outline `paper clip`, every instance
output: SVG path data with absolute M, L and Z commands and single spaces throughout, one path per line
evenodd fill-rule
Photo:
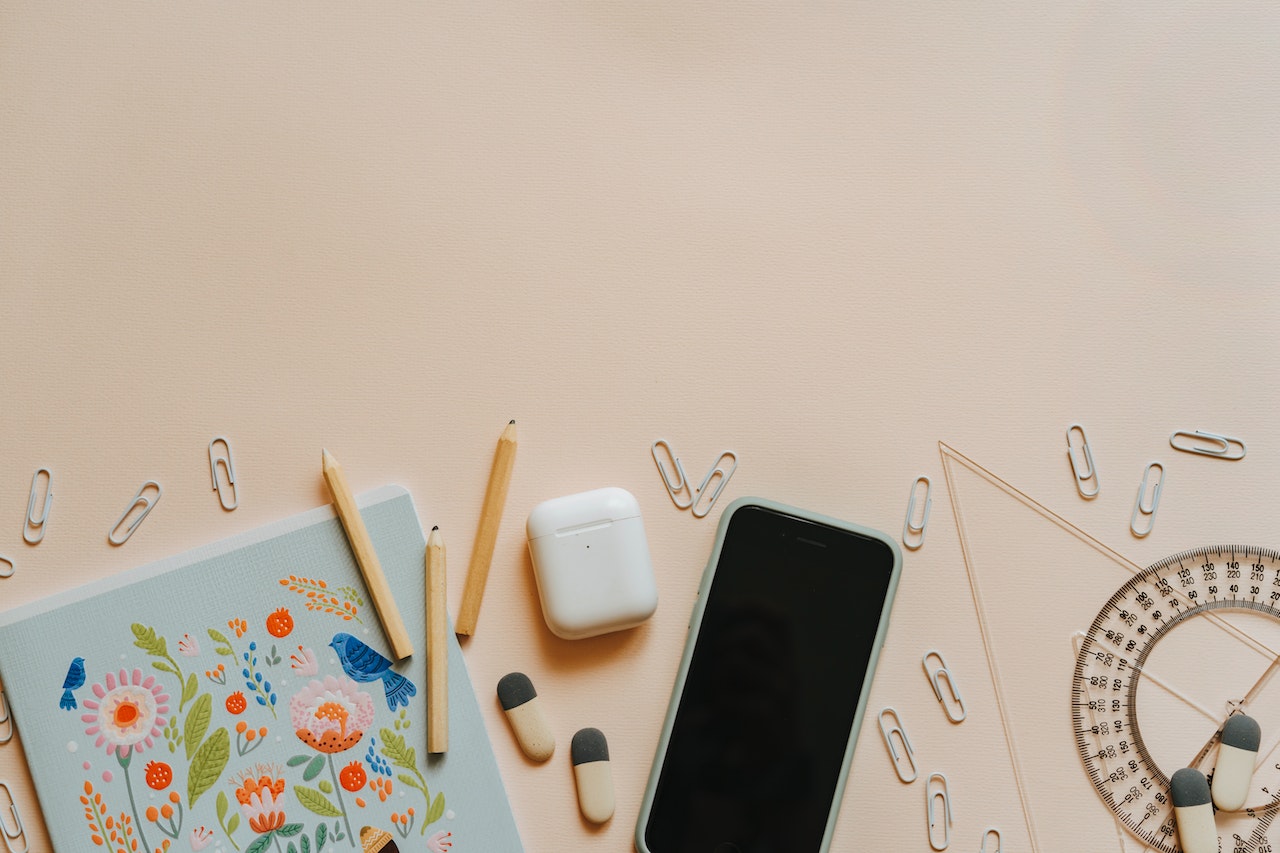
M 210 441 L 208 449 L 212 488 L 217 492 L 220 504 L 224 510 L 229 511 L 236 509 L 238 505 L 238 490 L 235 485 L 236 481 L 229 439 L 219 436 Z M 225 470 L 227 483 L 226 490 L 231 496 L 231 503 L 227 502 L 223 485 L 219 478 L 218 471 L 219 462 Z M 226 448 L 225 455 L 220 454 L 215 456 L 214 445 L 220 441 Z
M 911 550 L 917 550 L 924 544 L 925 532 L 931 508 L 931 483 L 928 477 L 920 476 L 912 483 L 902 537 L 903 545 Z M 922 481 L 925 487 L 924 495 L 925 503 L 922 517 L 918 525 L 913 524 L 913 517 L 915 513 L 917 488 Z
M 1066 432 L 1069 460 L 1076 484 L 1077 489 L 1081 497 L 1087 500 L 1098 496 L 1100 484 L 1094 464 L 1089 443 L 1083 426 L 1077 423 L 1069 426 Z M 1073 432 L 1079 432 L 1081 457 L 1078 463 L 1073 442 Z M 1092 488 L 1087 487 L 1092 480 Z
M 737 467 L 736 455 L 733 451 L 724 450 L 703 479 L 700 485 L 694 494 L 691 511 L 694 517 L 703 518 L 709 513 Z M 704 504 L 703 497 L 711 486 L 713 479 L 717 477 L 709 499 Z M 729 464 L 727 471 L 723 466 L 727 457 Z
M 11 740 L 14 733 L 14 726 L 3 689 L 0 689 L 0 745 L 6 744 Z
M 918 771 L 914 756 L 914 752 L 897 711 L 892 707 L 886 707 L 879 713 L 879 723 L 885 743 L 890 753 L 892 762 L 897 775 L 903 783 L 912 783 L 918 776 Z M 895 733 L 901 741 L 906 759 L 906 766 L 910 772 L 910 776 L 906 775 L 896 746 L 892 740 Z M 886 716 L 889 716 L 890 724 L 886 728 Z
M 0 780 L 0 786 L 9 802 L 9 810 L 12 815 L 14 824 L 12 829 L 0 812 L 0 837 L 4 842 L 5 849 L 10 853 L 27 853 L 30 848 L 29 843 L 24 837 L 24 830 L 16 802 L 6 781 Z M 17 848 L 12 842 L 23 838 L 23 847 Z
M 653 457 L 669 495 L 678 509 L 689 509 L 694 504 L 694 498 L 689 486 L 681 461 L 675 455 L 668 442 L 664 439 L 659 439 L 652 443 L 651 450 Z M 675 475 L 673 480 L 658 451 L 660 445 L 665 451 L 666 455 L 670 458 Z M 682 492 L 687 493 L 689 498 L 683 502 L 679 496 Z
M 960 723 L 966 718 L 967 714 L 963 700 L 952 673 L 940 652 L 936 650 L 930 650 L 923 656 L 922 665 L 937 698 L 950 722 L 955 723 Z M 952 707 L 944 696 L 940 684 L 942 680 L 946 681 L 957 712 L 953 713 Z M 929 663 L 930 657 L 936 657 L 938 664 L 936 668 L 931 669 Z
M 935 852 L 944 850 L 949 846 L 952 821 L 952 813 L 947 778 L 944 774 L 935 772 L 928 777 L 925 787 L 929 844 Z M 939 798 L 942 802 L 942 813 L 940 822 L 935 814 L 935 803 Z M 941 829 L 941 839 L 939 840 L 938 834 L 939 825 Z M 939 784 L 935 787 L 934 779 L 939 780 Z
M 53 499 L 52 482 L 52 475 L 50 470 L 42 467 L 37 469 L 32 478 L 26 521 L 24 525 L 23 538 L 28 544 L 37 544 L 43 539 Z M 45 495 L 42 513 L 37 518 L 36 513 L 39 479 L 42 472 L 46 476 Z
M 1175 431 L 1170 437 L 1170 445 L 1176 450 L 1234 461 L 1243 459 L 1246 454 L 1246 448 L 1243 440 L 1197 430 L 1192 432 L 1184 431 Z M 1203 446 L 1207 443 L 1212 446 Z
M 124 544 L 154 507 L 162 495 L 162 488 L 156 481 L 150 480 L 144 483 L 137 492 L 129 506 L 111 529 L 107 537 L 110 544 L 117 546 Z M 125 529 L 122 536 L 117 536 L 118 531 L 132 512 L 141 507 L 141 511 L 137 516 Z M 155 487 L 155 492 L 154 498 L 144 494 L 149 487 Z
M 1162 491 L 1164 470 L 1162 464 L 1158 462 L 1150 462 L 1145 470 L 1142 481 L 1139 489 L 1135 506 L 1131 519 L 1131 530 L 1134 536 L 1142 538 L 1148 535 L 1152 531 L 1154 523 L 1154 517 Z M 1157 479 L 1151 489 L 1150 499 L 1147 498 L 1148 482 L 1153 469 L 1158 469 Z M 1140 515 L 1147 519 L 1145 530 L 1140 530 L 1138 524 Z
M 0 554 L 0 579 L 8 578 L 13 576 L 15 572 L 15 566 L 12 560 Z
M 1002 847 L 1002 841 L 1000 831 L 994 827 L 988 827 L 984 832 L 982 843 L 979 853 L 1001 853 Z M 992 836 L 995 838 L 995 847 L 992 851 L 987 849 L 987 839 Z

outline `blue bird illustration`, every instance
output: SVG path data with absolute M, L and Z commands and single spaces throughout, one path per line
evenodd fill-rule
M 77 708 L 77 702 L 73 691 L 83 686 L 85 679 L 84 658 L 77 657 L 71 662 L 62 686 L 63 692 L 59 703 L 59 707 L 66 710 L 72 710 Z
M 392 662 L 352 635 L 345 633 L 337 633 L 329 644 L 335 651 L 345 673 L 355 681 L 367 683 L 381 679 L 389 709 L 393 711 L 400 705 L 408 706 L 409 698 L 416 695 L 416 688 L 412 682 L 390 669 Z

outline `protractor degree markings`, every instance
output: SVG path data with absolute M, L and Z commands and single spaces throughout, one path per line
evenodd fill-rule
M 1150 757 L 1134 704 L 1138 679 L 1149 678 L 1160 690 L 1183 701 L 1198 714 L 1214 724 L 1243 698 L 1230 699 L 1221 716 L 1188 699 L 1174 682 L 1146 669 L 1148 656 L 1163 634 L 1196 615 L 1267 659 L 1268 668 L 1246 696 L 1255 697 L 1280 668 L 1280 654 L 1215 611 L 1223 609 L 1256 612 L 1280 621 L 1280 556 L 1276 552 L 1234 545 L 1184 552 L 1137 573 L 1104 606 L 1078 646 L 1072 714 L 1078 748 L 1095 788 L 1122 824 L 1151 847 L 1172 853 L 1176 848 L 1171 804 L 1168 799 L 1167 781 L 1153 792 L 1150 782 L 1162 775 Z M 1230 852 L 1271 850 L 1265 834 L 1274 821 L 1280 796 L 1263 786 L 1267 804 L 1234 815 L 1237 824 L 1223 836 Z M 1270 743 L 1264 763 L 1272 759 L 1280 741 Z M 1128 704 L 1112 700 L 1113 690 L 1128 696 Z M 1155 601 L 1143 596 L 1154 591 Z

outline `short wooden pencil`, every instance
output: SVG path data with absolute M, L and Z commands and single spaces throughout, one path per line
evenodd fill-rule
M 499 438 L 464 586 L 462 602 L 454 631 L 460 635 L 469 636 L 474 633 L 505 504 L 515 459 L 517 440 L 515 420 L 511 420 Z
M 398 610 L 374 548 L 340 464 L 328 451 L 322 449 L 322 473 L 331 495 L 334 507 L 344 529 L 362 576 L 396 660 L 401 660 L 413 654 L 413 644 Z
M 425 552 L 427 651 L 427 752 L 442 753 L 447 750 L 448 736 L 448 674 L 447 667 L 448 645 L 448 630 L 445 546 L 438 527 L 433 527 L 428 537 Z

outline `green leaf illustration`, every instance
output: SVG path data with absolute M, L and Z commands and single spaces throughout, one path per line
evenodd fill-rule
M 162 661 L 156 661 L 151 663 L 154 668 L 160 671 L 175 675 L 179 675 L 179 673 L 168 664 Z
M 337 591 L 343 593 L 345 597 L 349 598 L 357 604 L 363 607 L 365 603 L 359 592 L 356 588 L 349 586 L 345 586 L 337 588 Z
M 188 770 L 188 806 L 194 806 L 199 797 L 216 783 L 228 763 L 230 750 L 229 736 L 225 727 L 218 727 L 208 738 L 195 753 Z
M 311 845 L 310 837 L 304 834 L 300 840 L 300 853 L 310 853 Z
M 257 837 L 246 849 L 245 853 L 263 853 L 270 848 L 271 841 L 274 833 L 269 833 Z
M 422 788 L 422 786 L 417 779 L 406 774 L 397 774 L 397 779 L 403 783 L 417 789 L 422 790 L 425 796 L 427 796 L 426 790 Z
M 318 786 L 321 791 L 327 794 L 332 793 L 334 789 L 332 784 L 327 780 L 322 779 L 318 782 Z
M 189 760 L 197 752 L 203 741 L 209 727 L 212 715 L 212 699 L 210 694 L 204 693 L 197 698 L 188 714 L 184 726 L 184 739 L 187 756 Z
M 416 752 L 414 748 L 407 745 L 403 736 L 388 728 L 382 728 L 380 733 L 383 740 L 383 752 L 395 765 L 403 768 L 416 770 Z
M 317 853 L 323 848 L 327 840 L 328 834 L 328 828 L 326 824 L 321 823 L 316 830 L 316 849 Z
M 153 628 L 137 623 L 132 623 L 131 629 L 135 637 L 134 645 L 150 655 L 160 657 L 167 657 L 167 645 L 165 639 L 157 636 Z
M 285 837 L 291 837 L 297 835 L 303 831 L 303 824 L 299 823 L 290 823 L 282 826 L 276 831 L 277 835 Z
M 239 825 L 240 821 L 240 813 L 237 812 L 233 814 L 226 824 L 226 831 L 229 836 L 235 832 Z
M 219 645 L 215 646 L 215 652 L 220 655 L 227 656 L 234 656 L 234 651 L 232 650 L 230 642 L 226 636 L 214 629 L 210 628 L 207 632 L 211 639 Z
M 424 826 L 436 822 L 444 815 L 445 807 L 445 802 L 443 792 L 438 792 L 431 805 L 427 813 Z
M 290 841 L 286 849 L 286 853 L 298 853 L 297 848 L 294 843 L 295 842 Z
M 309 782 L 316 778 L 322 771 L 325 765 L 325 761 L 323 755 L 316 755 L 303 772 L 303 780 Z
M 308 810 L 322 817 L 343 817 L 343 812 L 334 805 L 325 795 L 314 789 L 299 785 L 294 785 L 293 790 L 300 803 Z M 318 847 L 321 843 L 319 840 L 320 834 L 318 831 Z
M 183 705 L 195 697 L 199 689 L 199 685 L 196 674 L 193 672 L 188 676 L 187 681 L 183 688 L 179 704 Z
M 217 817 L 220 823 L 224 821 L 229 805 L 225 792 L 219 791 L 216 800 L 216 811 Z
M 287 760 L 287 766 L 291 768 L 296 767 L 309 761 L 310 760 L 310 756 L 304 754 L 302 755 L 295 755 Z

